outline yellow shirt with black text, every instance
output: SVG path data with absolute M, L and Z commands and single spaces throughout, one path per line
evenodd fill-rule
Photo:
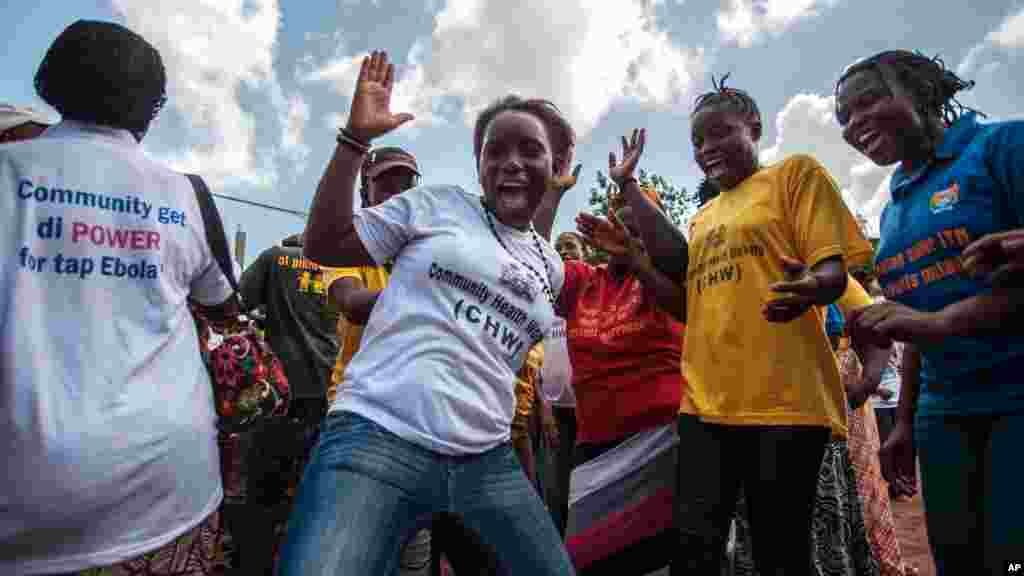
M 769 285 L 786 280 L 781 256 L 797 259 L 810 268 L 826 259 L 841 256 L 848 262 L 862 262 L 871 257 L 872 249 L 843 200 L 833 179 L 817 161 L 807 155 L 795 155 L 755 173 L 735 188 L 723 191 L 692 218 L 690 226 L 689 264 L 686 281 L 688 333 L 684 350 L 683 369 L 689 385 L 685 390 L 680 412 L 697 414 L 706 422 L 730 425 L 806 425 L 830 427 L 837 436 L 846 436 L 846 401 L 835 359 L 820 316 L 814 309 L 787 323 L 770 323 L 762 316 L 762 305 L 780 295 L 770 292 Z
M 345 368 L 359 348 L 364 326 L 349 321 L 343 314 L 339 314 L 336 331 L 339 344 L 339 350 L 331 376 L 331 380 L 327 392 L 327 399 L 328 405 L 332 404 L 336 397 L 338 388 L 343 382 Z M 362 286 L 373 291 L 383 290 L 389 279 L 389 274 L 386 268 L 379 266 L 364 266 L 360 267 L 324 268 L 324 285 L 328 291 L 328 299 L 330 295 L 330 287 L 334 282 L 343 278 L 353 278 L 359 281 Z

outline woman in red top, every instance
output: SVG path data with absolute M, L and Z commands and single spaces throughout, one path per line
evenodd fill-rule
M 593 266 L 581 261 L 565 261 L 565 280 L 559 302 L 567 322 L 567 342 L 573 373 L 577 425 L 575 466 L 572 477 L 567 547 L 579 573 L 644 574 L 668 565 L 673 545 L 671 534 L 671 503 L 676 441 L 673 427 L 684 383 L 680 369 L 683 327 L 677 316 L 682 314 L 682 296 L 680 287 L 654 269 L 643 248 L 630 210 L 618 195 L 611 197 L 608 206 L 616 227 L 584 213 L 577 220 L 581 232 L 595 245 L 613 253 L 607 265 Z M 615 502 L 628 504 L 611 504 L 607 494 L 620 494 Z M 604 234 L 610 229 L 617 231 L 614 240 Z M 647 194 L 660 205 L 653 188 Z

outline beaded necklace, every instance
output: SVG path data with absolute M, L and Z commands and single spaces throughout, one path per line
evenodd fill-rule
M 550 265 L 547 259 L 544 255 L 539 236 L 531 225 L 530 230 L 535 245 L 544 264 L 547 277 L 542 276 L 533 266 L 517 257 L 511 252 L 500 236 L 494 224 L 490 208 L 486 203 L 485 199 L 481 196 L 480 201 L 490 228 L 491 232 L 502 247 L 511 257 L 528 269 L 533 276 L 541 282 L 544 291 L 549 301 L 554 308 L 555 304 L 555 299 L 550 287 L 551 283 L 550 277 L 552 273 Z

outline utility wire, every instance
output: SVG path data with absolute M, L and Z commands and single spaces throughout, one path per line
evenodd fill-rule
M 305 218 L 309 215 L 304 212 L 293 210 L 272 205 L 253 201 L 226 195 L 215 193 L 210 193 L 215 197 L 233 201 L 240 203 L 254 206 L 276 211 L 290 214 Z

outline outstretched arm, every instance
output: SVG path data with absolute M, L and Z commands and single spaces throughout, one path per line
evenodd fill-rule
M 622 137 L 622 162 L 617 164 L 614 152 L 609 153 L 609 176 L 619 187 L 632 210 L 639 227 L 642 239 L 655 268 L 669 278 L 684 278 L 688 265 L 688 245 L 684 235 L 655 203 L 644 195 L 634 174 L 645 144 L 646 134 L 645 128 L 633 131 L 630 141 Z
M 414 118 L 409 113 L 392 114 L 389 108 L 394 80 L 394 66 L 388 62 L 386 52 L 376 51 L 363 60 L 352 102 L 350 114 L 343 139 L 354 138 L 355 143 L 339 143 L 319 183 L 305 231 L 304 255 L 323 265 L 335 267 L 371 265 L 375 264 L 355 231 L 353 220 L 355 181 L 367 146 L 372 139 L 387 133 Z

